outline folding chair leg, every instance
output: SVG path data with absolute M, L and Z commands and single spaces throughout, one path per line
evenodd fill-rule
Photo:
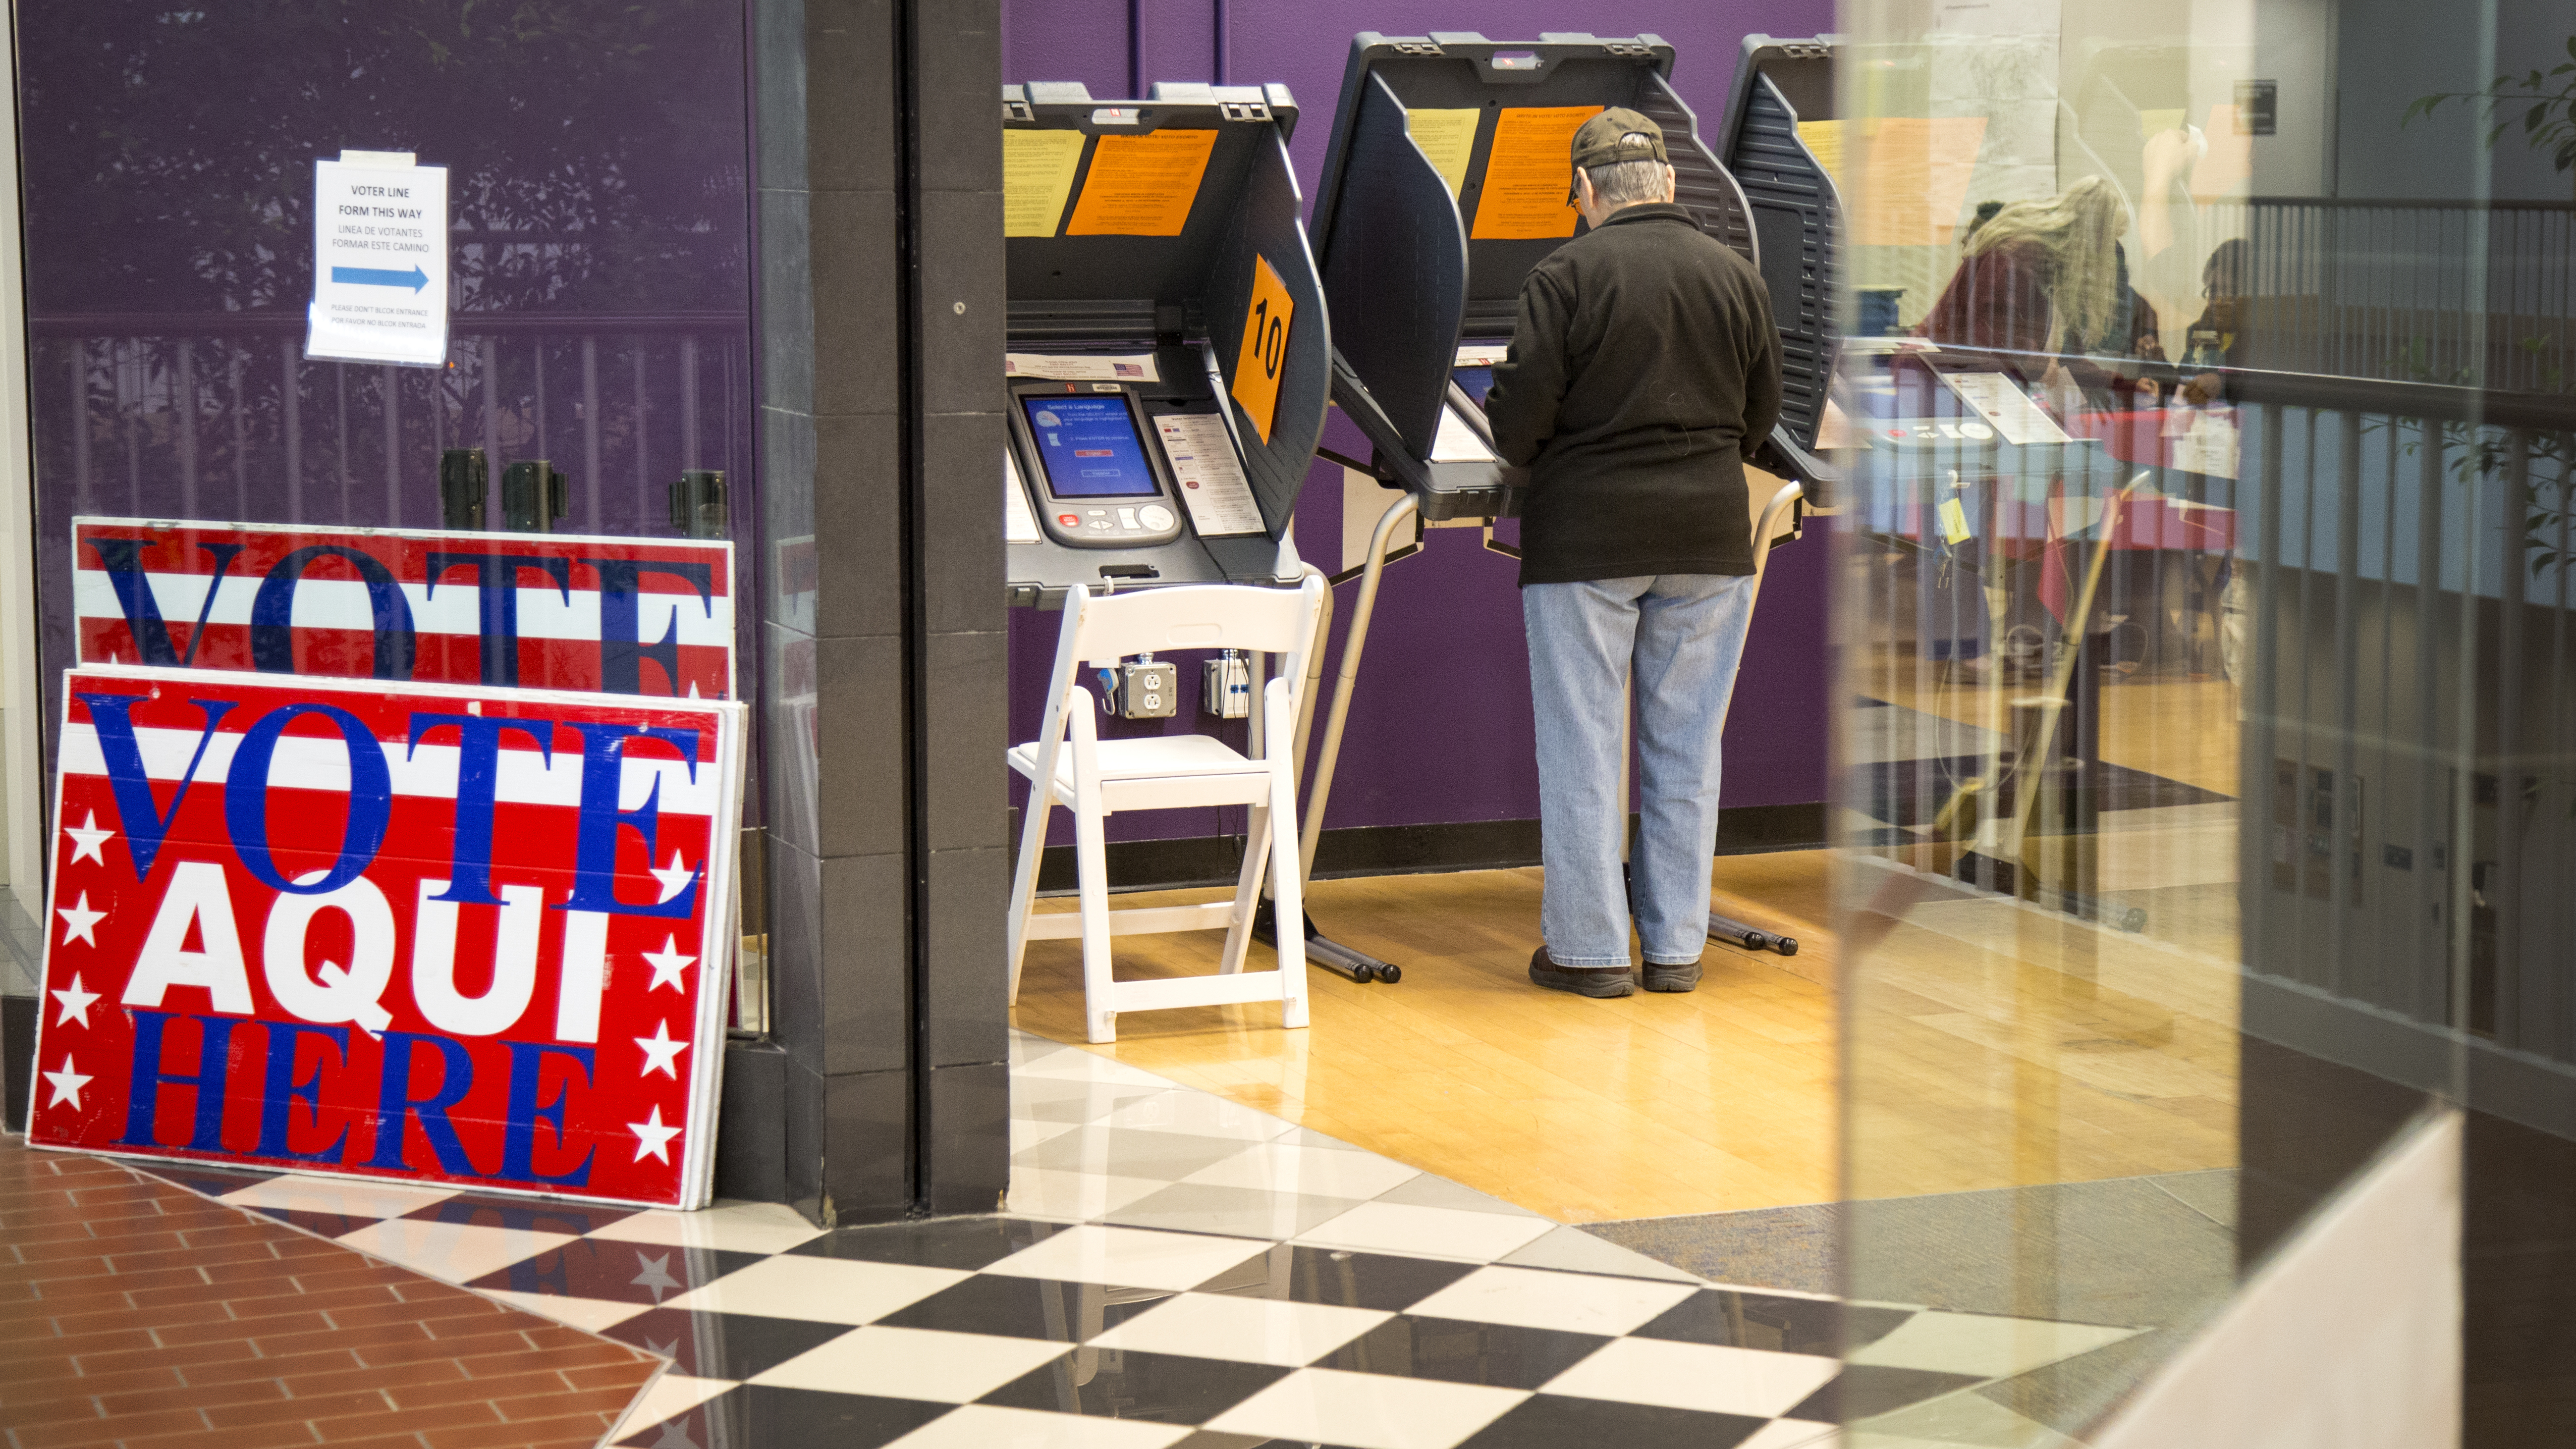
M 1281 976 L 1284 1028 L 1302 1028 L 1310 1024 L 1305 940 L 1299 925 L 1303 919 L 1301 866 L 1292 774 L 1284 765 L 1274 768 L 1270 781 L 1274 896 L 1278 927 L 1274 933 Z M 1268 700 L 1271 711 L 1267 723 L 1275 738 L 1287 738 L 1291 724 L 1283 693 Z
M 1029 922 L 1033 910 L 1035 882 L 1042 859 L 1046 833 L 1053 804 L 1051 787 L 1033 780 L 1024 817 L 1024 826 L 1011 897 L 1007 949 L 1008 1003 L 1015 1005 L 1019 991 Z
M 1255 916 L 1260 904 L 1260 893 L 1269 852 L 1270 823 L 1268 806 L 1255 804 L 1249 808 L 1245 850 L 1229 928 L 1221 957 L 1220 974 L 1239 974 L 1246 960 Z
M 1095 788 L 1084 788 L 1076 804 L 1077 857 L 1087 1038 L 1095 1045 L 1115 1041 L 1114 987 L 1111 966 L 1111 937 L 1106 873 L 1104 820 Z

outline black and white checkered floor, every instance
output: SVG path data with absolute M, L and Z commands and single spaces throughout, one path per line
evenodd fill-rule
M 1014 1181 L 1006 1215 L 819 1232 L 786 1207 L 736 1203 L 693 1214 L 599 1208 L 320 1178 L 163 1174 L 396 1263 L 673 1359 L 611 1441 L 656 1449 L 903 1446 L 907 1449 L 1229 1449 L 1267 1444 L 1432 1449 L 1601 1444 L 1782 1449 L 1834 1439 L 1834 1421 L 1909 1406 L 2043 1366 L 2129 1336 L 2133 1330 L 1859 1304 L 1705 1281 L 1400 1164 L 1079 1049 L 1023 1036 L 1014 1043 Z

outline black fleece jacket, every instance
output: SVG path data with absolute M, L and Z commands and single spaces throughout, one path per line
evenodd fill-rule
M 1504 461 L 1532 470 L 1522 530 L 1521 586 L 1664 574 L 1750 574 L 1754 571 L 1744 460 L 1767 438 L 1779 414 L 1779 341 L 1761 274 L 1728 247 L 1703 233 L 1683 207 L 1644 203 L 1619 210 L 1604 225 L 1558 248 L 1532 270 L 1523 287 L 1509 357 L 1497 367 L 1485 407 Z

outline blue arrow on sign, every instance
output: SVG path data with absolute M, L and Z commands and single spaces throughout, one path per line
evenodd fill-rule
M 331 281 L 336 284 L 370 285 L 408 287 L 417 292 L 426 286 L 428 279 L 420 267 L 416 265 L 407 271 L 335 266 L 331 269 Z

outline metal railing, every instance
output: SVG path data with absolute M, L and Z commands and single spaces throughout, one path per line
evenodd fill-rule
M 508 462 L 545 458 L 568 479 L 568 507 L 559 532 L 672 537 L 668 486 L 690 468 L 725 471 L 734 537 L 756 537 L 749 317 L 729 312 L 452 315 L 448 366 L 424 369 L 305 359 L 301 314 L 239 313 L 56 315 L 30 319 L 30 385 L 44 657 L 66 663 L 72 655 L 69 519 L 78 514 L 414 528 L 443 527 L 438 464 L 446 448 L 483 448 L 496 510 L 500 473 Z M 737 968 L 737 1028 L 767 1028 L 766 897 L 745 890 Z M 746 697 L 759 697 L 758 607 L 738 608 L 738 684 Z M 762 561 L 756 548 L 736 554 L 737 597 L 756 600 Z M 761 793 L 753 789 L 746 802 L 757 822 Z M 762 837 L 745 830 L 747 853 Z
M 2514 1069 L 2565 1072 L 2576 1058 L 2576 824 L 2576 488 L 2576 397 L 2250 374 L 2232 391 L 2253 406 L 2259 447 L 2252 652 L 2242 746 L 2247 800 L 2240 896 L 2249 974 L 2382 1012 L 2388 1023 L 2464 1031 Z M 2576 1101 L 2576 1077 L 2529 1101 Z
M 2254 198 L 2210 206 L 2202 222 L 2206 234 L 2244 238 L 2250 251 L 2251 347 L 2240 359 L 2247 366 L 2280 371 L 2479 385 L 2497 389 L 2554 391 L 2576 375 L 2576 206 L 2565 203 Z
M 1961 497 L 2017 487 L 2027 518 L 1974 518 L 1984 556 L 1941 545 L 1934 510 L 1977 465 L 1968 444 L 1923 466 L 1858 468 L 1847 518 L 1867 583 L 1843 629 L 1859 660 L 1848 804 L 1877 823 L 1845 843 L 1963 884 L 2010 892 L 2243 970 L 2246 1032 L 2436 1090 L 2461 1079 L 2493 1110 L 2554 1132 L 2576 1131 L 2576 796 L 2576 390 L 2524 392 L 2262 371 L 2230 371 L 2226 391 L 2240 428 L 2234 481 L 2116 465 L 2084 447 L 2022 479 L 1988 477 Z M 2081 585 L 2112 490 L 2139 489 L 2227 512 L 2225 526 L 2158 536 L 2134 515 L 2101 589 L 2105 624 L 2180 617 L 2177 651 L 2140 657 L 2107 631 L 2077 683 L 2100 691 L 2099 735 L 2044 752 L 2012 711 L 2029 688 L 1958 687 L 1961 659 L 2012 651 L 1984 619 L 2022 620 L 2039 660 L 2061 646 L 2032 598 L 2062 524 L 2071 595 Z M 2232 776 L 2235 861 L 2184 860 L 2199 880 L 2234 879 L 2235 922 L 2129 915 L 2154 889 L 2091 862 L 2111 858 L 2109 821 L 2044 803 L 2043 845 L 2084 868 L 2055 892 L 1971 868 L 2043 765 L 2106 810 L 2223 803 Z M 2212 790 L 2140 773 L 2158 759 L 2200 765 Z M 1993 566 L 1989 533 L 2022 541 L 2018 573 Z M 2243 622 L 2242 655 L 2209 658 L 2231 615 Z M 2236 686 L 2215 713 L 2206 691 L 2224 677 Z M 2174 731 L 2220 741 L 2215 756 Z M 1983 571 L 1951 584 L 1936 569 Z M 2216 810 L 2185 823 L 2218 830 Z
M 438 527 L 437 462 L 443 448 L 484 447 L 495 477 L 506 460 L 550 458 L 573 485 L 565 531 L 662 534 L 669 529 L 662 488 L 684 469 L 715 468 L 748 478 L 751 414 L 748 317 L 725 313 L 454 316 L 444 370 L 305 360 L 301 316 L 218 313 L 187 315 L 82 314 L 31 318 L 31 395 L 41 510 L 400 527 Z

